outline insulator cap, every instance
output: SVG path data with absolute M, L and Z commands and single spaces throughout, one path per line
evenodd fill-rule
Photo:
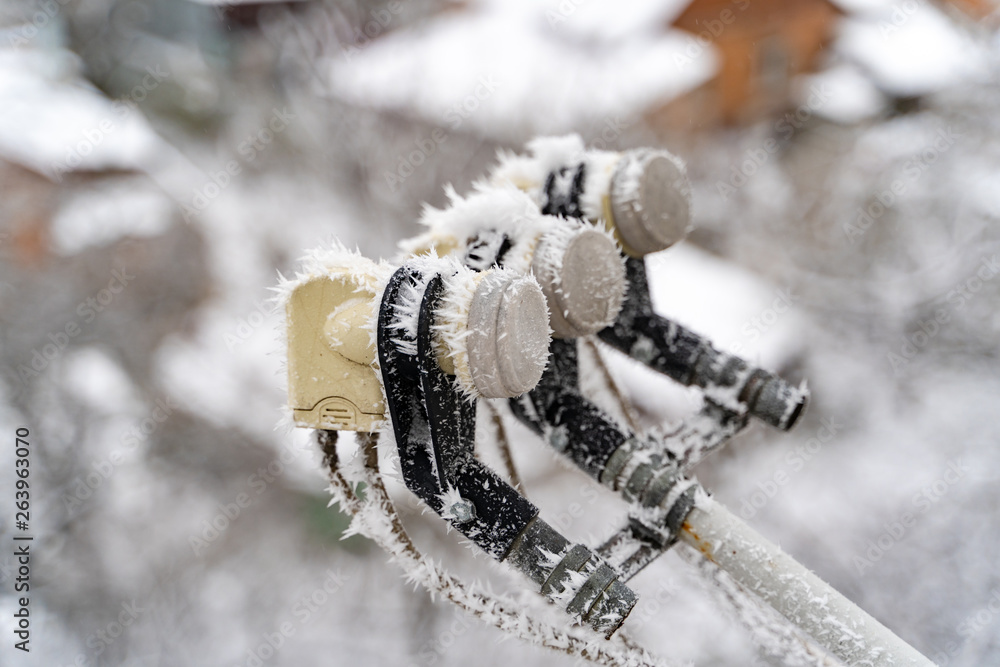
M 680 159 L 668 152 L 644 149 L 626 152 L 613 173 L 610 197 L 611 211 L 618 234 L 628 254 L 639 257 L 665 249 L 684 239 L 691 228 L 691 189 L 684 166 Z
M 550 239 L 543 237 L 533 259 L 533 270 L 547 299 L 553 336 L 557 338 L 574 338 L 593 334 L 613 324 L 622 307 L 626 288 L 626 277 L 624 263 L 616 245 L 610 236 L 591 228 L 575 229 L 567 239 Z
M 468 323 L 469 334 L 468 343 L 469 366 L 473 382 L 483 397 L 490 398 L 508 398 L 520 395 L 534 388 L 540 380 L 548 359 L 550 334 L 545 296 L 535 279 L 530 276 L 513 276 L 504 272 L 489 273 L 480 281 L 470 307 Z

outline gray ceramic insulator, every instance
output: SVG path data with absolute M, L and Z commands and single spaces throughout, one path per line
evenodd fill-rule
M 610 197 L 615 226 L 630 255 L 641 256 L 663 250 L 684 239 L 691 229 L 691 189 L 684 166 L 680 159 L 668 152 L 644 149 L 627 152 L 617 166 L 612 178 Z
M 518 396 L 534 388 L 541 378 L 547 362 L 550 337 L 546 300 L 535 278 L 528 276 L 512 277 L 509 273 L 488 273 L 481 281 L 471 302 L 468 324 L 469 334 L 467 344 L 470 370 L 473 382 L 481 394 L 487 398 L 508 398 Z
M 535 254 L 532 269 L 540 284 L 548 303 L 551 327 L 555 338 L 574 338 L 593 334 L 613 324 L 621 309 L 625 295 L 626 279 L 625 267 L 616 245 L 609 236 L 591 228 L 583 228 L 563 244 L 543 238 Z M 546 246 L 549 242 L 560 247 L 557 252 L 551 252 Z

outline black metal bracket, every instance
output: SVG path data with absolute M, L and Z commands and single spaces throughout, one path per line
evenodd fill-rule
M 627 258 L 626 267 L 629 287 L 622 310 L 614 325 L 599 332 L 598 336 L 603 342 L 637 360 L 654 370 L 686 386 L 699 386 L 720 402 L 743 405 L 751 415 L 781 430 L 789 430 L 803 412 L 808 396 L 769 371 L 752 367 L 743 359 L 716 349 L 708 339 L 671 320 L 656 314 L 651 303 L 644 259 Z
M 584 545 L 573 545 L 539 517 L 537 508 L 475 457 L 476 403 L 465 398 L 452 379 L 438 365 L 432 339 L 433 318 L 443 295 L 443 281 L 440 274 L 425 276 L 412 267 L 403 266 L 392 276 L 385 290 L 379 312 L 377 348 L 391 421 L 399 452 L 402 475 L 407 487 L 465 536 L 496 559 L 509 562 L 539 585 L 544 595 L 567 601 L 566 611 L 609 636 L 622 624 L 638 599 L 622 581 L 617 571 Z M 404 288 L 423 288 L 414 340 L 403 340 L 406 348 L 417 352 L 409 355 L 401 351 L 400 338 L 410 334 L 394 324 L 395 310 L 402 306 L 400 296 Z
M 628 287 L 623 307 L 615 324 L 599 333 L 598 337 L 605 343 L 685 386 L 697 386 L 716 396 L 716 402 L 744 404 L 751 415 L 781 430 L 789 430 L 803 412 L 807 401 L 807 392 L 793 387 L 779 377 L 765 370 L 753 367 L 743 359 L 717 350 L 708 339 L 655 312 L 652 307 L 644 259 L 629 256 L 626 263 Z M 583 194 L 586 164 L 582 162 L 574 166 L 564 166 L 548 174 L 543 190 L 542 213 L 583 220 L 584 215 L 580 200 Z
M 474 456 L 476 405 L 463 398 L 451 379 L 439 368 L 431 342 L 431 319 L 441 297 L 443 279 L 437 274 L 426 282 L 418 320 L 415 358 L 401 354 L 387 333 L 400 331 L 391 327 L 392 312 L 403 282 L 408 280 L 415 284 L 423 278 L 405 266 L 394 274 L 385 292 L 379 319 L 379 359 L 385 382 L 389 410 L 398 445 L 403 476 L 408 487 L 433 509 L 447 519 L 456 529 L 498 560 L 506 558 L 515 539 L 538 513 L 538 509 Z M 460 507 L 444 507 L 447 496 L 460 503 Z
M 717 448 L 747 425 L 746 413 L 729 410 L 708 400 L 701 411 L 685 420 L 676 430 L 662 441 L 642 441 L 633 433 L 617 424 L 599 407 L 581 395 L 579 388 L 579 369 L 577 340 L 556 340 L 550 346 L 550 364 L 535 390 L 508 401 L 514 415 L 598 482 L 618 493 L 633 506 L 627 525 L 608 540 L 598 551 L 615 565 L 626 580 L 674 544 L 683 521 L 693 506 L 698 485 L 685 476 L 693 457 Z

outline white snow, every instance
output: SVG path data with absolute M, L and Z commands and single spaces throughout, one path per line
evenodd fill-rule
M 956 24 L 927 2 L 891 4 L 844 20 L 834 47 L 842 56 L 864 68 L 883 91 L 898 96 L 913 96 L 926 94 L 967 79 L 984 80 L 987 74 L 986 54 L 967 37 Z
M 87 403 L 90 408 L 101 414 L 114 414 L 122 412 L 130 412 L 141 405 L 136 394 L 136 389 L 121 367 L 103 350 L 93 347 L 89 347 L 66 355 L 64 374 L 67 387 Z
M 450 130 L 472 131 L 496 138 L 558 132 L 583 124 L 621 121 L 639 110 L 667 101 L 705 82 L 715 70 L 715 60 L 711 53 L 679 68 L 676 59 L 682 56 L 688 40 L 677 30 L 649 35 L 632 34 L 626 39 L 600 45 L 572 43 L 546 25 L 545 6 L 517 13 L 498 5 L 458 11 L 429 23 L 392 32 L 346 57 L 328 61 L 332 93 L 358 105 L 415 112 L 428 122 Z M 583 9 L 567 19 L 567 25 L 592 15 Z M 596 11 L 591 20 L 599 22 L 601 13 Z
M 152 188 L 144 181 L 98 185 L 76 194 L 60 208 L 52 221 L 52 239 L 55 250 L 65 256 L 71 256 L 89 247 L 108 245 L 126 236 L 137 237 L 151 237 L 164 232 L 170 225 L 174 211 L 174 204 L 162 190 Z
M 166 148 L 142 115 L 122 102 L 114 103 L 83 80 L 78 74 L 79 64 L 77 57 L 68 51 L 60 51 L 55 54 L 29 50 L 0 49 L 0 156 L 54 178 L 66 171 L 112 169 L 138 169 L 154 159 L 155 151 Z
M 632 39 L 638 36 L 654 36 L 659 33 L 674 20 L 691 4 L 691 0 L 619 0 L 615 2 L 592 2 L 585 0 L 570 3 L 563 0 L 544 0 L 540 2 L 522 2 L 534 12 L 544 10 L 547 25 L 554 31 L 563 31 L 568 35 L 583 41 L 610 43 Z
M 441 253 L 454 252 L 461 256 L 468 240 L 485 230 L 494 230 L 506 234 L 512 244 L 505 257 L 505 265 L 518 273 L 526 273 L 529 269 L 532 255 L 539 236 L 549 225 L 528 195 L 510 186 L 488 188 L 484 186 L 465 197 L 458 195 L 450 186 L 445 189 L 450 203 L 444 210 L 426 206 L 420 221 L 428 230 L 423 234 L 400 242 L 401 258 L 441 247 Z
M 770 286 L 758 276 L 710 254 L 689 243 L 683 243 L 646 258 L 652 301 L 656 311 L 711 339 L 718 348 L 772 368 L 778 367 L 792 356 L 800 345 L 803 322 L 794 310 L 798 298 L 794 286 Z
M 883 111 L 887 100 L 870 79 L 854 65 L 844 63 L 803 78 L 800 100 L 804 104 L 811 90 L 829 90 L 829 96 L 823 104 L 810 108 L 816 115 L 832 121 L 847 124 L 852 124 L 873 118 Z

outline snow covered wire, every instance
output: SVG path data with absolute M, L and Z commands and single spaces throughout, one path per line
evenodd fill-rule
M 735 420 L 724 421 L 719 418 L 721 410 L 709 407 L 670 427 L 670 431 L 657 427 L 648 432 L 648 439 L 654 446 L 667 453 L 678 462 L 681 471 L 687 473 L 699 462 L 722 447 L 742 426 L 742 422 Z M 615 403 L 616 411 L 621 413 L 634 433 L 640 432 L 637 418 L 632 407 L 628 403 L 605 362 L 601 349 L 590 337 L 585 342 L 603 381 L 602 391 Z
M 617 405 L 624 417 L 630 429 L 635 433 L 640 433 L 638 419 L 632 406 L 625 400 L 624 395 L 614 378 L 603 356 L 603 352 L 592 337 L 586 337 L 583 341 L 594 360 L 604 382 L 605 388 Z
M 484 401 L 483 404 L 491 415 L 491 421 L 494 427 L 496 434 L 496 441 L 501 459 L 503 463 L 507 475 L 513 487 L 523 492 L 522 485 L 522 481 L 514 463 L 513 457 L 502 416 L 497 408 L 489 401 Z
M 536 618 L 514 599 L 492 593 L 479 585 L 462 582 L 445 571 L 440 564 L 419 552 L 406 533 L 398 514 L 382 482 L 378 468 L 375 435 L 357 433 L 361 450 L 354 460 L 342 467 L 337 454 L 335 431 L 317 431 L 317 439 L 324 454 L 333 500 L 353 517 L 350 532 L 368 537 L 386 551 L 403 569 L 408 580 L 423 586 L 433 595 L 440 595 L 484 621 L 511 635 L 536 645 L 584 658 L 596 664 L 611 667 L 667 667 L 671 664 L 654 657 L 619 634 L 607 641 L 584 627 L 559 627 Z M 363 499 L 353 490 L 358 482 L 367 485 Z

